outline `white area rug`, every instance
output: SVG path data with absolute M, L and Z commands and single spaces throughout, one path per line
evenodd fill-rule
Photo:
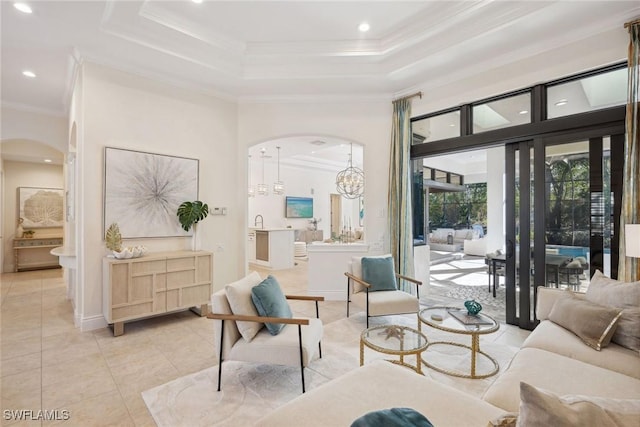
M 224 363 L 222 373 L 222 392 L 217 392 L 217 366 L 179 378 L 168 383 L 143 392 L 142 397 L 159 427 L 195 426 L 250 426 L 267 413 L 301 394 L 300 368 L 272 365 L 260 365 L 229 361 Z M 365 316 L 361 313 L 326 325 L 322 344 L 323 358 L 315 360 L 305 371 L 306 389 L 311 390 L 359 366 L 359 336 L 365 325 Z M 454 369 L 468 370 L 470 356 L 468 351 L 452 347 L 435 346 L 423 355 L 429 360 Z M 423 366 L 426 376 L 438 381 L 452 385 L 476 396 L 481 396 L 496 377 L 480 380 L 461 379 L 434 372 Z M 516 352 L 517 348 L 491 342 L 496 337 L 489 336 L 481 338 L 481 348 L 499 361 L 501 372 Z M 400 324 L 416 327 L 416 316 L 390 316 L 370 319 L 370 327 L 379 324 Z M 423 330 L 430 340 L 458 340 L 455 336 L 436 331 L 423 325 Z M 365 363 L 386 356 L 365 348 Z M 481 359 L 477 365 L 480 372 L 489 365 Z M 460 336 L 458 341 L 469 344 L 470 337 Z M 407 358 L 411 364 L 415 361 Z

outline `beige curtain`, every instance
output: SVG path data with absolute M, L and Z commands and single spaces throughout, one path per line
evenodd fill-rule
M 624 228 L 626 224 L 640 224 L 640 107 L 640 65 L 639 61 L 640 43 L 640 19 L 628 24 L 630 39 L 628 54 L 628 94 L 626 116 L 626 131 L 624 175 L 622 202 L 620 247 L 619 252 L 620 256 L 619 260 L 618 279 L 626 281 L 635 281 L 640 280 L 640 259 L 625 256 L 625 243 Z
M 414 277 L 411 196 L 411 176 L 410 159 L 411 133 L 410 129 L 411 103 L 410 99 L 404 98 L 393 102 L 393 114 L 389 176 L 388 204 L 391 253 L 394 257 L 398 273 L 412 277 Z

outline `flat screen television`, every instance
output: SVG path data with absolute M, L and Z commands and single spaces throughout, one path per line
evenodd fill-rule
M 286 218 L 313 218 L 313 198 L 307 197 L 302 197 L 286 196 L 285 201 L 285 214 Z

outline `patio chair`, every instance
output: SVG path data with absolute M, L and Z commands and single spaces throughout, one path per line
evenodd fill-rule
M 366 307 L 366 327 L 369 328 L 369 318 L 372 317 L 399 314 L 417 313 L 419 309 L 419 288 L 422 282 L 413 278 L 401 275 L 395 272 L 393 258 L 389 253 L 388 255 L 369 257 L 353 257 L 349 265 L 349 271 L 344 273 L 347 278 L 347 317 L 349 317 L 350 305 L 353 298 L 362 298 Z M 400 289 L 402 279 L 415 287 L 415 295 Z

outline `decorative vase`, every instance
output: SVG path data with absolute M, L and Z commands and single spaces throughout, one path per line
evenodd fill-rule
M 480 303 L 474 300 L 469 300 L 464 302 L 464 305 L 467 310 L 469 315 L 477 315 L 482 309 L 482 307 Z

